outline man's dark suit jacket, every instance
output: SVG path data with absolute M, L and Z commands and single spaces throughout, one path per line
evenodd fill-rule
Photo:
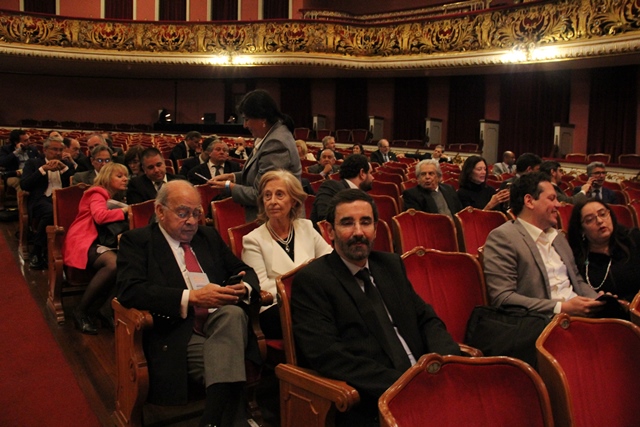
M 384 163 L 383 153 L 381 153 L 379 149 L 371 153 L 370 157 L 370 161 L 375 163 L 382 164 Z M 390 151 L 387 153 L 390 161 L 397 161 L 397 157 L 395 153 L 394 153 Z
M 134 178 L 129 181 L 127 191 L 127 204 L 132 204 L 144 202 L 148 200 L 155 199 L 157 194 L 157 191 L 152 181 L 144 174 Z M 167 173 L 166 176 L 168 182 L 176 179 L 186 179 L 181 175 L 176 175 Z
M 195 185 L 198 185 L 206 183 L 206 181 L 194 174 L 198 173 L 210 179 L 212 178 L 208 163 L 206 162 L 195 167 L 190 170 L 188 176 L 188 181 Z M 232 173 L 241 171 L 242 168 L 238 162 L 232 161 L 225 161 L 223 169 L 224 173 Z
M 320 164 L 315 164 L 317 165 L 312 165 L 307 168 L 308 173 L 319 174 L 324 170 L 324 165 Z M 329 173 L 331 174 L 339 172 L 340 169 L 338 165 L 333 165 L 332 167 L 332 171 Z
M 174 146 L 170 154 L 170 158 L 173 162 L 175 170 L 178 170 L 178 160 L 190 157 L 196 157 L 197 153 L 193 150 L 188 148 L 185 141 L 183 141 Z
M 188 174 L 191 169 L 201 164 L 200 160 L 200 156 L 194 156 L 196 157 L 191 157 L 184 160 L 182 164 L 182 166 L 179 172 L 179 174 L 183 176 L 188 177 Z
M 82 172 L 92 170 L 94 169 L 93 165 L 91 164 L 91 160 L 85 155 L 81 152 L 80 152 L 77 159 L 74 160 L 77 165 L 75 172 Z
M 31 218 L 33 214 L 34 207 L 41 203 L 45 202 L 51 205 L 51 198 L 44 196 L 49 184 L 48 174 L 42 175 L 38 169 L 46 163 L 45 157 L 39 158 L 28 159 L 24 166 L 23 172 L 20 181 L 20 185 L 23 190 L 29 192 L 28 203 L 28 213 Z M 63 188 L 68 187 L 74 172 L 72 165 L 65 163 L 69 168 L 65 173 L 61 173 L 60 176 Z
M 6 172 L 13 172 L 19 169 L 20 160 L 14 153 L 16 144 L 11 144 L 0 147 L 0 167 L 4 168 Z M 26 150 L 29 159 L 36 158 L 40 157 L 40 154 L 36 146 L 28 146 Z M 16 174 L 9 174 L 9 176 L 16 176 Z
M 602 187 L 602 201 L 608 204 L 614 204 L 618 203 L 616 194 L 610 189 L 606 187 Z M 578 194 L 581 190 L 581 186 L 574 188 L 574 195 Z M 588 194 L 588 197 L 592 197 L 591 194 Z
M 418 185 L 403 192 L 404 209 L 407 210 L 411 208 L 428 213 L 439 213 L 436 203 L 432 196 L 432 191 L 425 189 Z M 458 212 L 463 208 L 461 203 L 454 188 L 450 185 L 440 183 L 439 187 L 452 215 Z
M 330 179 L 323 182 L 320 186 L 316 194 L 316 198 L 315 198 L 312 211 L 309 219 L 315 224 L 320 221 L 325 219 L 327 214 L 329 203 L 332 197 L 337 193 L 342 190 L 350 188 L 347 182 L 344 179 L 339 181 Z
M 230 157 L 233 157 L 238 159 L 242 159 L 243 158 L 236 154 L 236 149 L 234 148 L 230 148 L 229 153 Z M 245 146 L 245 151 L 248 159 L 249 155 L 250 156 L 253 149 L 253 147 L 249 147 Z
M 144 333 L 144 346 L 149 368 L 149 401 L 158 404 L 183 404 L 187 402 L 188 394 L 187 345 L 193 332 L 194 312 L 190 306 L 186 320 L 180 316 L 180 305 L 183 292 L 187 286 L 172 251 L 159 226 L 157 223 L 124 233 L 119 243 L 117 284 L 119 301 L 124 306 L 150 311 L 154 319 L 154 327 Z M 233 254 L 213 227 L 200 226 L 190 243 L 199 263 L 211 282 L 219 284 L 232 275 L 245 271 L 244 281 L 253 288 L 251 298 L 259 298 L 259 281 L 254 271 Z M 252 340 L 251 352 L 246 357 L 259 363 L 260 359 L 256 341 Z
M 363 402 L 376 402 L 380 395 L 404 373 L 394 368 L 382 329 L 378 322 L 372 305 L 338 254 L 334 252 L 317 259 L 296 274 L 292 286 L 291 303 L 293 330 L 301 362 L 325 376 L 345 381 L 357 389 Z M 369 266 L 373 279 L 400 334 L 406 342 L 416 360 L 426 353 L 435 352 L 441 354 L 460 354 L 460 350 L 431 306 L 424 302 L 415 292 L 407 277 L 401 258 L 396 254 L 373 251 L 369 257 Z M 373 415 L 377 413 L 373 404 Z

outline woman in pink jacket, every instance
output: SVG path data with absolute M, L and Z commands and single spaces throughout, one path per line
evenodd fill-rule
M 125 193 L 128 181 L 128 170 L 124 165 L 111 162 L 104 166 L 96 178 L 92 187 L 86 190 L 80 202 L 78 214 L 68 230 L 63 248 L 64 265 L 80 269 L 93 268 L 96 272 L 89 284 L 79 304 L 73 312 L 73 317 L 76 327 L 83 333 L 97 335 L 97 329 L 94 319 L 89 313 L 101 316 L 98 310 L 106 301 L 115 285 L 116 279 L 116 254 L 115 250 L 100 245 L 98 241 L 98 226 L 125 220 L 128 212 L 128 206 L 121 204 L 116 209 L 109 209 L 108 202 Z M 105 321 L 112 324 L 112 318 L 102 315 Z

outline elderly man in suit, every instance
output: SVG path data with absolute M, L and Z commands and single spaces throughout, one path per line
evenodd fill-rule
M 370 161 L 377 163 L 381 165 L 389 161 L 397 161 L 398 156 L 394 153 L 390 151 L 390 145 L 388 139 L 380 139 L 377 145 L 379 149 L 371 153 L 370 157 Z
M 53 224 L 53 209 L 52 198 L 53 190 L 69 186 L 73 169 L 72 165 L 62 161 L 63 145 L 62 138 L 48 138 L 44 144 L 44 158 L 34 158 L 26 161 L 20 181 L 21 189 L 29 192 L 28 203 L 29 218 L 38 222 L 38 227 L 34 239 L 29 268 L 40 270 L 47 268 L 47 240 L 46 227 Z
M 7 185 L 13 187 L 18 191 L 20 188 L 20 180 L 26 161 L 30 159 L 39 157 L 40 153 L 35 145 L 30 144 L 30 136 L 26 131 L 19 129 L 15 129 L 10 132 L 9 139 L 9 143 L 0 147 L 0 167 L 4 168 L 3 174 L 7 179 Z
M 158 149 L 154 147 L 149 147 L 141 153 L 142 162 L 141 166 L 144 174 L 130 180 L 127 189 L 127 203 L 130 204 L 140 203 L 148 200 L 155 199 L 158 191 L 164 184 L 170 181 L 180 179 L 186 179 L 183 176 L 166 173 L 166 167 L 163 156 Z
M 98 145 L 91 151 L 91 161 L 92 169 L 88 171 L 80 172 L 75 173 L 72 178 L 72 184 L 75 185 L 80 183 L 84 183 L 89 185 L 93 185 L 95 179 L 99 173 L 103 166 L 113 161 L 112 152 L 108 146 L 104 145 Z
M 581 186 L 574 188 L 574 194 L 577 194 L 582 191 L 588 191 L 588 196 L 602 201 L 608 204 L 614 204 L 618 203 L 616 195 L 612 190 L 603 186 L 606 179 L 606 167 L 604 163 L 600 162 L 591 162 L 586 169 L 587 175 L 589 179 L 586 185 Z
M 334 152 L 336 159 L 340 160 L 344 159 L 344 155 L 341 153 L 336 151 L 336 144 L 335 137 L 331 136 L 332 135 L 328 135 L 323 138 L 322 142 L 323 150 L 328 149 L 329 149 Z M 321 152 L 318 152 L 317 156 L 317 160 L 320 160 Z
M 548 316 L 562 312 L 575 316 L 590 316 L 597 312 L 603 303 L 595 300 L 598 295 L 579 275 L 571 249 L 567 241 L 555 228 L 557 224 L 557 208 L 561 205 L 547 174 L 535 172 L 520 176 L 512 185 L 510 200 L 511 208 L 517 219 L 506 223 L 495 229 L 489 234 L 484 251 L 484 270 L 491 304 L 496 306 L 511 305 L 521 306 Z
M 202 135 L 196 131 L 190 131 L 185 135 L 185 139 L 176 145 L 172 150 L 170 154 L 170 158 L 174 165 L 174 170 L 178 172 L 178 160 L 196 156 L 201 153 L 201 147 Z
M 321 151 L 319 163 L 308 167 L 307 170 L 309 173 L 318 174 L 322 175 L 324 179 L 328 179 L 330 175 L 339 171 L 339 167 L 335 165 L 336 161 L 335 153 L 330 149 L 326 149 Z
M 155 208 L 157 223 L 125 233 L 120 240 L 118 259 L 118 300 L 126 307 L 133 307 L 150 311 L 154 318 L 154 328 L 145 334 L 145 352 L 149 365 L 149 401 L 160 404 L 183 404 L 187 402 L 189 380 L 206 386 L 206 403 L 200 425 L 231 426 L 236 418 L 236 410 L 242 401 L 245 372 L 245 356 L 260 363 L 258 345 L 250 338 L 246 305 L 251 299 L 259 298 L 259 281 L 254 271 L 235 256 L 212 227 L 198 226 L 199 219 L 203 214 L 199 193 L 188 181 L 172 181 L 163 186 L 156 199 Z M 228 278 L 238 274 L 243 275 L 236 284 L 223 285 Z
M 440 183 L 442 175 L 438 160 L 435 159 L 421 160 L 416 166 L 416 173 L 418 185 L 403 192 L 404 208 L 407 210 L 412 208 L 416 210 L 432 213 L 446 214 L 452 217 L 456 213 L 462 209 L 462 205 L 454 188 L 447 184 Z
M 352 188 L 356 188 L 366 192 L 371 191 L 373 179 L 371 166 L 365 155 L 359 154 L 354 154 L 347 157 L 340 167 L 340 181 L 334 180 L 327 180 L 321 184 L 316 195 L 310 217 L 311 221 L 315 224 L 320 221 L 325 219 L 330 202 L 333 196 L 341 190 Z
M 433 352 L 443 354 L 460 354 L 460 350 L 433 309 L 416 294 L 406 275 L 400 255 L 372 251 L 378 217 L 377 210 L 371 197 L 361 190 L 349 189 L 340 192 L 332 199 L 327 216 L 329 231 L 335 250 L 331 253 L 317 259 L 297 273 L 293 281 L 291 300 L 293 330 L 301 359 L 322 375 L 345 381 L 357 389 L 361 399 L 360 405 L 336 420 L 338 425 L 359 426 L 379 425 L 377 418 L 377 401 L 381 394 L 424 354 Z
M 204 184 L 208 182 L 212 177 L 228 173 L 240 172 L 241 168 L 240 164 L 234 161 L 229 161 L 229 149 L 225 141 L 220 140 L 216 140 L 208 146 L 209 160 L 205 163 L 199 165 L 190 170 L 188 176 L 188 180 L 195 185 Z
M 65 146 L 65 149 L 63 153 L 62 159 L 72 164 L 76 173 L 88 171 L 92 169 L 93 167 L 90 160 L 81 150 L 81 146 L 78 140 L 73 138 L 64 138 L 63 142 Z
M 203 151 L 197 156 L 188 158 L 183 161 L 180 169 L 179 174 L 188 178 L 190 170 L 197 166 L 208 162 L 210 157 L 211 149 L 211 145 L 217 138 L 213 137 L 209 137 L 204 139 L 202 143 L 202 147 Z

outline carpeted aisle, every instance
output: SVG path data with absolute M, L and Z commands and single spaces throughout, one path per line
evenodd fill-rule
M 26 283 L 4 238 L 0 236 L 0 273 L 2 312 L 0 319 L 0 425 L 8 427 L 39 426 L 100 426 L 98 419 L 92 411 L 69 366 L 49 330 L 44 318 L 32 298 Z

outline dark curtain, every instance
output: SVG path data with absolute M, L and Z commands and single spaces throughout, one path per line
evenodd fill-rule
M 211 0 L 211 21 L 223 20 L 221 21 L 230 20 L 238 20 L 238 0 Z
M 240 80 L 227 79 L 224 82 L 225 91 L 224 92 L 225 106 L 224 119 L 225 123 L 231 115 L 235 115 L 237 119 L 237 123 L 243 124 L 242 118 L 236 109 L 244 95 L 249 92 L 255 90 L 256 86 L 256 82 L 254 79 Z
M 159 20 L 164 21 L 186 21 L 186 0 L 160 0 L 159 5 Z
M 280 93 L 281 103 L 280 107 L 282 112 L 291 116 L 296 127 L 301 127 L 312 128 L 313 120 L 311 110 L 311 81 L 308 79 L 280 79 Z
M 570 73 L 565 70 L 555 72 L 517 73 L 502 75 L 501 86 L 499 148 L 499 153 L 507 150 L 514 151 L 517 155 L 527 152 L 532 152 L 541 156 L 550 156 L 553 146 L 554 123 L 568 123 L 570 106 Z
M 635 153 L 637 106 L 637 91 L 638 65 L 622 67 L 595 69 L 591 70 L 591 83 L 587 150 L 588 154 L 599 153 L 606 153 L 611 154 L 611 161 L 615 163 L 620 154 Z
M 450 88 L 447 138 L 448 144 L 465 143 L 479 143 L 479 121 L 485 118 L 485 81 L 484 76 L 458 76 L 450 78 Z
M 24 12 L 41 13 L 56 15 L 56 0 L 24 0 Z
M 289 15 L 289 0 L 263 0 L 263 19 L 288 19 Z
M 368 129 L 368 87 L 366 79 L 336 79 L 336 86 L 335 129 Z
M 396 78 L 394 82 L 394 116 L 393 139 L 423 139 L 425 135 L 425 119 L 428 113 L 428 78 Z
M 105 0 L 105 18 L 110 19 L 133 19 L 133 0 Z

